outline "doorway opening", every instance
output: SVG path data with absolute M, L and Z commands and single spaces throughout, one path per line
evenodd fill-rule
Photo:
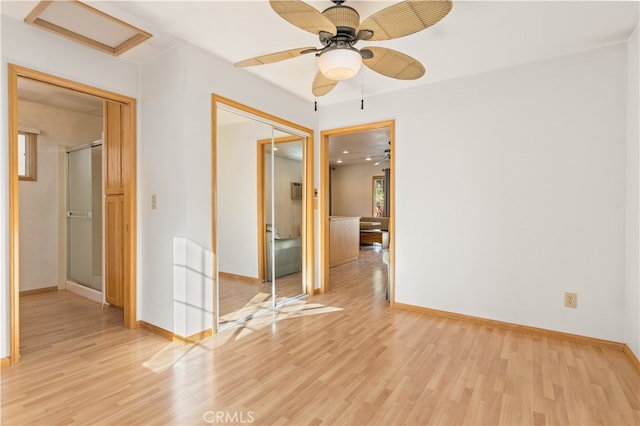
M 388 251 L 382 254 L 388 266 L 387 297 L 392 308 L 394 303 L 394 249 L 395 245 L 394 218 L 395 207 L 394 192 L 394 157 L 395 121 L 390 120 L 361 125 L 322 131 L 320 153 L 320 178 L 321 182 L 320 201 L 321 206 L 320 215 L 320 292 L 324 293 L 330 290 L 330 268 L 333 264 L 331 253 L 331 217 L 341 227 L 358 227 L 350 233 L 357 235 L 357 245 L 372 243 Z M 335 197 L 337 180 L 332 179 L 336 168 L 350 162 L 355 166 L 362 162 L 377 164 L 375 171 L 368 177 L 364 189 L 358 190 L 359 196 L 363 197 L 363 207 L 350 202 L 348 208 Z M 386 147 L 379 158 L 374 152 L 368 153 L 362 147 L 366 142 L 361 141 L 357 143 L 358 151 L 353 153 L 343 145 L 336 151 L 331 144 L 341 138 L 356 140 L 365 136 L 372 137 L 384 135 Z M 386 187 L 386 196 L 376 195 L 376 185 L 381 179 L 385 182 L 382 187 Z M 349 226 L 343 216 L 357 218 L 356 225 Z M 381 201 L 387 206 L 378 206 Z M 355 197 L 350 196 L 351 201 Z
M 104 248 L 106 293 L 109 294 L 109 287 L 113 287 L 111 292 L 117 294 L 119 306 L 123 308 L 124 326 L 128 328 L 136 328 L 136 183 L 136 100 L 132 98 L 19 66 L 9 64 L 8 116 L 9 158 L 9 276 L 10 353 L 9 360 L 10 365 L 18 363 L 20 358 L 20 314 L 19 310 L 20 290 L 20 231 L 19 158 L 20 150 L 18 140 L 19 128 L 18 109 L 19 81 L 44 84 L 52 88 L 90 96 L 99 99 L 103 105 L 103 145 L 107 158 L 104 176 L 105 205 L 116 205 L 118 209 L 106 209 L 104 230 L 105 238 Z M 62 273 L 58 267 L 58 281 L 62 274 L 66 275 L 66 263 Z M 117 214 L 109 215 L 112 210 Z

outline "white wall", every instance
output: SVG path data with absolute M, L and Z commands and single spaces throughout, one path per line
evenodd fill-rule
M 174 308 L 173 273 L 179 273 L 174 266 L 180 256 L 175 253 L 184 253 L 179 239 L 174 248 L 174 238 L 184 237 L 186 232 L 186 167 L 185 107 L 186 103 L 185 88 L 185 62 L 183 48 L 175 47 L 143 65 L 141 70 L 142 98 L 140 105 L 143 138 L 140 145 L 141 173 L 140 198 L 141 202 L 138 207 L 143 219 L 140 224 L 142 237 L 139 241 L 141 249 L 141 267 L 142 279 L 139 284 L 139 295 L 142 301 L 139 315 L 141 319 L 168 330 L 174 330 Z M 157 210 L 152 210 L 151 201 L 152 195 L 156 196 Z
M 271 137 L 271 126 L 254 121 L 246 121 L 242 123 L 218 127 L 217 147 L 218 187 L 217 195 L 218 253 L 218 271 L 248 277 L 258 278 L 258 241 L 257 218 L 257 140 Z
M 146 218 L 140 242 L 143 258 L 141 286 L 143 305 L 140 319 L 182 335 L 191 335 L 211 326 L 212 279 L 211 262 L 211 190 L 211 94 L 214 93 L 310 128 L 315 128 L 316 118 L 312 105 L 257 78 L 245 70 L 239 70 L 228 63 L 192 45 L 184 44 L 142 65 L 142 185 L 141 189 L 142 215 Z M 180 270 L 181 254 L 185 252 L 183 240 L 198 248 L 196 264 L 189 267 L 198 272 L 185 279 Z M 152 194 L 158 194 L 158 210 L 151 211 L 149 201 Z M 176 276 L 169 272 L 173 268 Z
M 636 28 L 628 43 L 628 68 L 627 79 L 628 83 L 627 146 L 627 221 L 626 292 L 625 296 L 626 306 L 626 343 L 640 360 L 640 242 L 640 175 L 639 171 L 640 155 L 639 143 L 640 139 L 640 116 L 639 101 L 640 95 L 639 60 L 640 44 L 639 27 Z
M 371 163 L 362 164 L 342 166 L 337 166 L 333 172 L 332 187 L 332 214 L 338 216 L 351 216 L 368 217 L 373 216 L 373 176 L 384 176 L 383 168 L 387 167 L 388 163 L 383 163 L 377 166 Z
M 0 77 L 1 91 L 0 128 L 7 129 L 8 105 L 7 95 L 8 91 L 7 68 L 10 63 L 34 69 L 132 97 L 137 97 L 139 79 L 138 66 L 125 60 L 113 57 L 25 24 L 20 21 L 1 15 L 1 52 Z M 2 178 L 0 186 L 0 256 L 3 264 L 0 270 L 0 331 L 0 357 L 9 356 L 9 288 L 8 255 L 9 251 L 8 228 L 8 180 Z M 7 131 L 2 131 L 0 138 L 0 176 L 8 176 L 8 148 Z
M 321 128 L 326 129 L 389 119 L 396 119 L 395 169 L 396 211 L 396 302 L 421 306 L 617 341 L 624 341 L 625 172 L 626 106 L 626 43 L 600 49 L 430 85 L 416 89 L 368 98 L 363 117 L 353 122 L 353 104 L 336 105 L 321 111 Z M 578 309 L 563 308 L 564 291 L 578 292 Z
M 59 164 L 59 154 L 67 147 L 89 143 L 100 139 L 103 125 L 101 116 L 91 115 L 20 100 L 18 104 L 18 121 L 20 127 L 37 129 L 41 131 L 37 138 L 37 181 L 19 181 L 20 216 L 20 290 L 24 291 L 47 287 L 63 285 L 58 279 L 66 272 L 58 270 L 66 267 L 65 245 L 59 243 L 59 223 L 66 210 L 64 194 L 59 194 L 60 186 L 64 189 L 64 181 L 59 182 L 60 168 L 64 168 L 65 163 Z M 59 199 L 63 199 L 63 205 L 59 205 Z

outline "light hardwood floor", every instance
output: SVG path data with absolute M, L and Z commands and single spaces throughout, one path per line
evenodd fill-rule
M 42 294 L 22 298 L 22 363 L 1 370 L 1 424 L 205 424 L 214 420 L 260 424 L 511 424 L 640 424 L 640 376 L 630 361 L 619 351 L 460 320 L 389 309 L 385 301 L 386 267 L 381 261 L 379 250 L 367 249 L 358 261 L 331 269 L 332 292 L 308 298 L 306 302 L 343 308 L 339 311 L 282 320 L 257 327 L 228 330 L 194 345 L 180 346 L 141 329 L 122 329 L 122 314 L 116 310 L 101 311 L 98 305 L 66 292 Z
M 234 313 L 240 310 L 259 293 L 263 293 L 268 295 L 272 295 L 272 289 L 271 282 L 263 282 L 259 284 L 231 278 L 227 276 L 220 276 L 220 283 L 219 293 L 220 301 L 220 310 L 221 324 L 226 323 L 225 318 L 230 318 L 237 319 Z M 292 274 L 276 278 L 276 298 L 286 298 L 298 296 L 304 293 L 302 272 L 298 272 Z M 268 300 L 272 300 L 269 296 Z

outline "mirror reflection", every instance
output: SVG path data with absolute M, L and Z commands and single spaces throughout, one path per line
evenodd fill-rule
M 302 291 L 302 251 L 303 193 L 303 167 L 302 162 L 303 140 L 298 137 L 277 132 L 273 140 L 264 144 L 264 206 L 266 255 L 265 260 L 265 276 L 267 281 L 275 281 L 276 298 L 284 298 L 296 296 Z
M 239 111 L 217 107 L 215 150 L 216 166 L 215 187 L 215 237 L 217 276 L 217 328 L 221 329 L 251 318 L 293 298 L 304 295 L 304 207 L 305 203 L 304 156 L 306 137 L 276 127 L 270 123 Z

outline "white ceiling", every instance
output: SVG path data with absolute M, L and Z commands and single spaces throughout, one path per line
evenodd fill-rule
M 103 110 L 103 100 L 93 96 L 52 85 L 24 78 L 18 78 L 18 97 L 23 100 L 56 107 L 96 116 L 102 116 Z
M 403 89 L 548 58 L 627 40 L 639 20 L 639 1 L 506 1 L 454 0 L 453 9 L 442 21 L 423 31 L 395 40 L 380 42 L 359 42 L 358 47 L 377 45 L 402 51 L 421 61 L 427 69 L 426 75 L 417 81 L 400 81 L 381 76 L 365 68 L 363 77 L 340 83 L 332 92 L 318 100 L 322 105 L 360 98 L 364 87 L 365 96 Z M 86 1 L 90 5 L 152 33 L 154 38 L 122 55 L 126 59 L 143 62 L 181 40 L 186 40 L 232 63 L 254 56 L 303 46 L 320 46 L 316 37 L 291 25 L 272 11 L 267 0 L 203 1 Z M 311 86 L 316 70 L 313 54 L 286 61 L 244 69 L 312 102 Z M 34 1 L 10 1 L 2 0 L 2 13 L 22 20 L 38 2 Z M 394 3 L 387 1 L 348 0 L 346 4 L 358 10 L 362 20 L 376 11 Z M 329 0 L 308 2 L 320 11 L 332 5 Z
M 339 84 L 332 92 L 318 100 L 320 105 L 348 101 L 359 102 L 363 92 L 365 97 L 497 69 L 541 60 L 627 40 L 639 21 L 640 0 L 618 1 L 508 1 L 454 0 L 453 9 L 442 21 L 423 31 L 400 39 L 382 42 L 359 42 L 358 47 L 373 45 L 392 48 L 413 56 L 425 65 L 427 72 L 420 80 L 400 81 L 381 76 L 363 67 L 364 75 Z M 127 60 L 142 63 L 184 39 L 232 63 L 254 56 L 305 46 L 320 46 L 316 37 L 293 26 L 272 11 L 267 0 L 153 1 L 87 1 L 88 4 L 153 34 L 153 38 L 121 55 Z M 250 72 L 294 94 L 312 102 L 311 85 L 317 69 L 312 55 L 305 55 L 288 61 L 238 70 L 238 72 Z M 347 148 L 353 156 L 382 155 L 389 136 L 381 133 L 374 137 L 377 149 L 352 139 L 340 143 L 341 137 L 331 144 L 331 157 L 333 161 Z M 1 1 L 2 13 L 21 20 L 34 8 L 38 1 Z M 345 3 L 359 11 L 362 19 L 395 2 L 350 0 Z M 320 11 L 332 5 L 329 0 L 308 2 Z M 78 98 L 80 105 L 90 109 L 86 99 Z M 49 90 L 49 98 L 58 96 Z
M 388 127 L 382 129 L 374 130 L 344 135 L 339 135 L 330 137 L 329 142 L 329 151 L 330 165 L 335 166 L 343 166 L 366 163 L 379 163 L 380 167 L 388 165 L 388 156 L 384 155 L 390 150 L 390 135 Z M 337 163 L 339 159 L 342 163 Z

